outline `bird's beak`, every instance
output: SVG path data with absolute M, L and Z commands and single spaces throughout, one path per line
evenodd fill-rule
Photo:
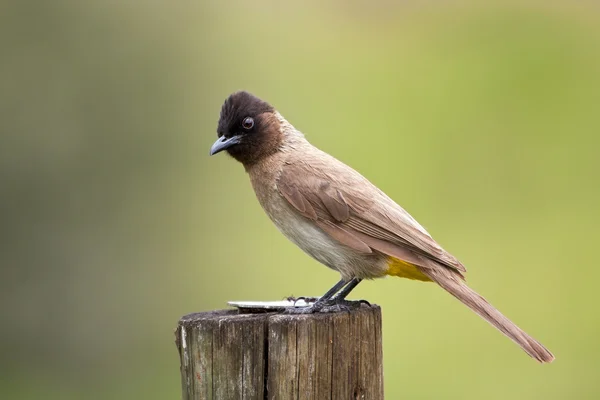
M 217 140 L 212 146 L 210 150 L 210 154 L 211 156 L 220 152 L 240 142 L 240 136 L 234 136 L 227 138 L 224 136 L 220 136 Z

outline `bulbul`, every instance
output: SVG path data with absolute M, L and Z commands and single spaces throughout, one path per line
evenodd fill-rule
M 316 312 L 336 304 L 343 304 L 345 297 L 361 280 L 384 277 L 388 275 L 423 281 L 433 281 L 515 342 L 529 355 L 540 362 L 551 362 L 554 358 L 551 352 L 508 319 L 465 283 L 463 264 L 439 245 L 417 221 L 389 197 L 355 170 L 310 144 L 301 132 L 294 127 L 268 103 L 243 90 L 229 96 L 222 106 L 217 130 L 218 138 L 210 150 L 211 156 L 224 150 L 244 165 L 260 204 L 276 226 L 286 237 L 315 259 L 341 274 L 341 280 L 304 312 Z

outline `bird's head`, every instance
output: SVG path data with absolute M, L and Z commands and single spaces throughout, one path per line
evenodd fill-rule
M 223 104 L 221 111 L 217 130 L 218 138 L 209 151 L 211 156 L 224 150 L 247 167 L 278 151 L 283 139 L 283 135 L 280 129 L 280 123 L 275 109 L 269 104 L 249 93 L 244 91 L 240 91 L 230 95 Z

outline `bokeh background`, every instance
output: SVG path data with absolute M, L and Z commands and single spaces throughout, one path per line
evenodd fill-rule
M 539 366 L 509 341 L 433 284 L 394 279 L 363 283 L 354 293 L 384 307 L 385 392 L 388 399 L 599 399 L 600 337 L 598 238 L 600 191 L 600 7 L 594 2 L 402 2 L 255 2 L 5 1 L 0 4 L 0 326 L 0 399 L 174 399 L 180 397 L 179 362 L 172 334 L 180 315 L 224 307 L 227 300 L 275 300 L 291 295 L 321 295 L 339 276 L 311 259 L 280 235 L 259 207 L 242 167 L 224 155 L 208 157 L 222 101 L 233 91 L 244 88 L 271 102 L 314 144 L 356 168 L 410 211 L 440 243 L 469 267 L 468 282 L 557 355 L 556 363 Z

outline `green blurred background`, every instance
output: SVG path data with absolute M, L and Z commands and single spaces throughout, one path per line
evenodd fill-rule
M 469 283 L 557 355 L 555 364 L 541 366 L 435 285 L 391 278 L 362 284 L 353 295 L 382 305 L 384 313 L 385 390 L 388 399 L 591 399 L 600 397 L 600 324 L 597 253 L 600 193 L 598 152 L 600 128 L 600 7 L 591 2 L 423 2 L 243 2 L 4 1 L 0 6 L 0 218 L 0 313 L 0 399 L 179 399 L 179 361 L 172 334 L 180 315 L 224 307 L 227 300 L 277 300 L 289 295 L 321 295 L 339 276 L 315 262 L 281 236 L 259 207 L 242 167 L 224 155 L 209 158 L 221 104 L 230 92 L 245 88 L 275 105 L 311 142 L 357 169 L 409 210 L 443 246 L 460 258 L 469 270 Z

